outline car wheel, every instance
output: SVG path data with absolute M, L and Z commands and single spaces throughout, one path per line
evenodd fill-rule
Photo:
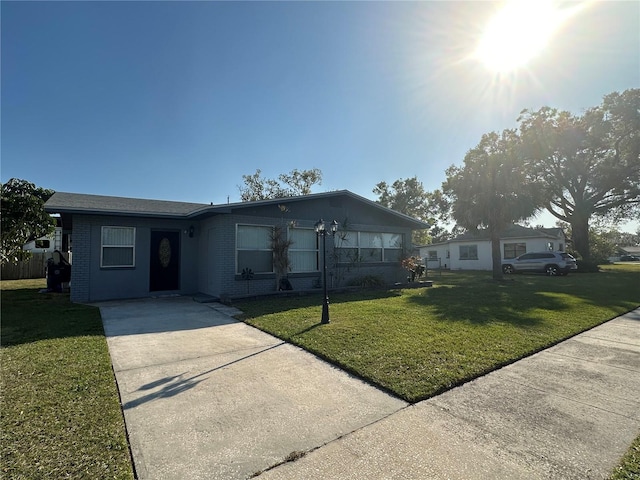
M 514 272 L 513 266 L 506 264 L 508 265 L 503 265 L 502 270 L 504 274 L 513 274 Z
M 545 273 L 549 276 L 557 276 L 559 273 L 558 267 L 555 265 L 549 265 L 545 267 Z

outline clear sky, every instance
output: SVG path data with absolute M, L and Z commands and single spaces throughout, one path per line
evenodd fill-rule
M 472 57 L 484 27 L 501 3 L 487 2 L 181 2 L 119 1 L 23 2 L 1 1 L 1 179 L 24 178 L 40 186 L 61 191 L 209 203 L 238 202 L 242 175 L 261 170 L 269 179 L 293 169 L 321 168 L 324 179 L 314 192 L 345 189 L 374 200 L 373 188 L 378 182 L 417 176 L 427 190 L 439 189 L 449 165 L 462 163 L 465 153 L 477 144 L 483 133 L 515 127 L 518 114 L 524 108 L 556 107 L 577 113 L 599 104 L 606 93 L 640 87 L 640 1 L 588 2 L 559 28 L 539 55 L 515 72 L 496 74 Z

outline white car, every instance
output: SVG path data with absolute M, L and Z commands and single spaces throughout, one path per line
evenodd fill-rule
M 503 273 L 508 274 L 528 272 L 539 273 L 544 273 L 549 276 L 566 275 L 571 271 L 575 271 L 578 269 L 576 261 L 574 257 L 564 252 L 556 252 L 547 251 L 543 252 L 532 252 L 523 254 L 516 258 L 502 261 L 502 267 Z

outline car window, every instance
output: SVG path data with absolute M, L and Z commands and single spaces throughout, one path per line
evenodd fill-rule
M 547 253 L 543 254 L 542 258 L 555 258 L 555 255 L 552 253 Z
M 535 258 L 534 255 L 535 254 L 530 253 L 529 254 L 525 254 L 518 257 L 518 260 L 527 260 Z

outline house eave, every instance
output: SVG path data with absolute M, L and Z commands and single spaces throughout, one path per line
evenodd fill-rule
M 149 217 L 165 219 L 186 219 L 190 217 L 183 214 L 176 214 L 152 212 L 138 212 L 103 209 L 105 210 L 74 208 L 72 209 L 56 207 L 49 207 L 45 206 L 45 212 L 52 214 L 81 215 L 88 215 L 111 216 L 149 218 Z
M 55 194 L 45 205 L 45 211 L 53 213 L 80 215 L 123 216 L 125 217 L 198 220 L 207 217 L 223 214 L 229 214 L 246 209 L 269 205 L 285 204 L 340 196 L 349 197 L 401 220 L 408 227 L 414 229 L 428 229 L 431 225 L 385 207 L 377 203 L 346 190 L 337 191 L 282 198 L 214 205 L 198 204 L 191 204 L 179 202 L 148 201 L 141 199 L 110 197 L 102 197 L 115 202 L 121 201 L 133 207 L 129 208 L 102 208 L 98 206 L 85 207 L 60 205 L 55 202 Z M 143 208 L 139 209 L 134 208 L 146 204 L 158 208 L 158 202 L 172 206 L 177 206 L 186 211 L 178 212 L 151 211 Z M 77 195 L 76 202 L 84 196 L 80 194 L 69 194 L 62 192 L 61 194 L 73 197 Z M 84 195 L 87 199 L 93 196 Z

